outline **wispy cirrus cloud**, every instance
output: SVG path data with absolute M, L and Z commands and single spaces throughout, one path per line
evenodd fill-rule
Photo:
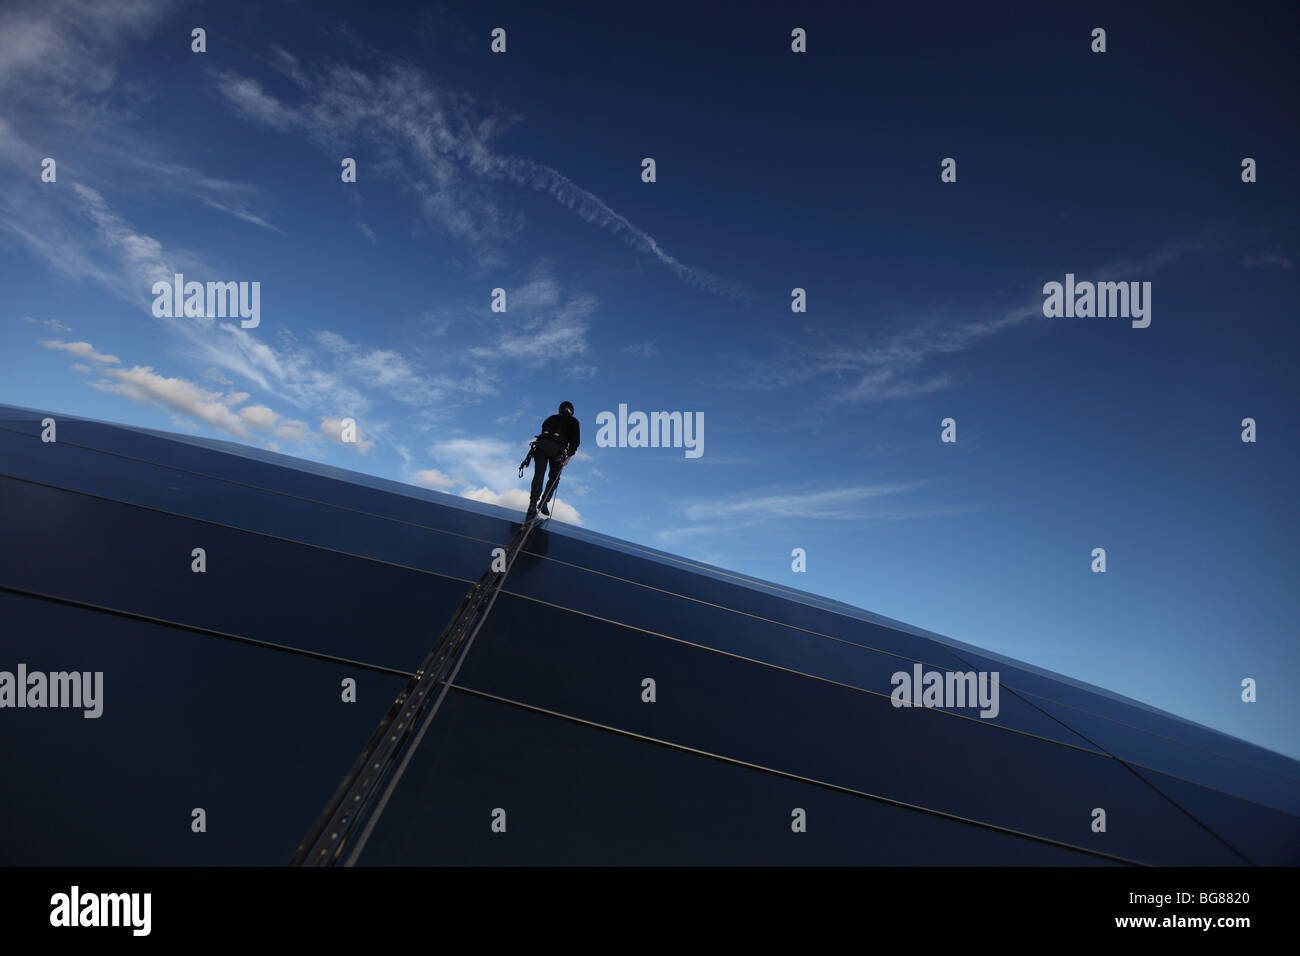
M 1011 330 L 1036 317 L 1042 318 L 1042 300 L 1040 296 L 986 319 L 956 323 L 925 319 L 883 334 L 862 333 L 856 336 L 821 341 L 814 345 L 787 341 L 776 344 L 772 354 L 740 360 L 741 372 L 726 381 L 732 388 L 762 390 L 783 389 L 824 381 L 845 382 L 830 388 L 828 400 L 836 405 L 916 397 L 951 387 L 954 381 L 949 371 L 926 369 L 929 362 L 966 351 L 992 337 Z M 1190 255 L 1211 250 L 1215 244 L 1199 235 L 1170 242 L 1144 257 L 1115 259 L 1088 272 L 1112 281 L 1147 276 Z M 1037 292 L 1042 283 L 1029 283 Z
M 646 341 L 633 343 L 623 348 L 623 352 L 634 356 L 648 359 L 655 357 L 659 352 L 657 340 Z
M 314 334 L 314 340 L 334 361 L 339 370 L 402 403 L 417 406 L 437 405 L 455 397 L 496 395 L 498 388 L 492 377 L 482 371 L 459 377 L 441 373 L 429 374 L 420 370 L 405 355 L 394 350 L 360 345 L 332 331 L 321 331 Z
M 594 300 L 586 296 L 576 298 L 552 315 L 524 321 L 515 328 L 501 331 L 491 345 L 471 348 L 468 353 L 480 359 L 513 361 L 539 367 L 554 364 L 558 355 L 564 357 L 564 371 L 570 374 L 593 375 L 596 368 L 581 363 L 581 359 L 589 353 L 587 334 L 590 327 L 589 317 L 594 310 Z
M 257 80 L 250 77 L 243 77 L 233 73 L 218 73 L 218 90 L 242 118 L 281 131 L 288 131 L 303 124 L 300 111 L 281 103 L 276 97 L 265 92 Z M 305 85 L 305 76 L 301 78 Z
M 40 320 L 34 318 L 30 316 L 23 316 L 22 320 L 30 324 L 38 324 L 61 333 L 71 331 L 70 327 L 66 326 L 58 320 L 51 318 Z
M 836 488 L 773 492 L 700 501 L 687 505 L 680 513 L 692 523 L 655 531 L 658 542 L 670 544 L 702 536 L 725 535 L 740 529 L 776 520 L 853 522 L 858 521 L 898 521 L 967 513 L 970 507 L 951 508 L 909 504 L 905 499 L 906 494 L 930 484 L 925 479 L 900 483 L 845 486 Z
M 683 513 L 692 520 L 743 520 L 756 516 L 762 518 L 777 514 L 788 518 L 834 520 L 850 520 L 870 516 L 861 507 L 863 503 L 899 494 L 918 487 L 918 483 L 857 486 L 802 493 L 782 493 L 697 503 L 687 506 Z
M 1293 268 L 1294 264 L 1289 257 L 1276 253 L 1267 253 L 1258 255 L 1248 255 L 1242 258 L 1242 264 L 1252 268 L 1265 265 L 1273 265 L 1288 270 Z
M 201 197 L 200 201 L 206 205 L 242 220 L 283 235 L 284 231 L 248 209 L 243 204 L 233 204 L 221 202 L 210 198 Z
M 303 133 L 334 154 L 342 144 L 364 140 L 375 154 L 376 173 L 393 177 L 416 196 L 426 217 L 466 243 L 482 265 L 497 267 L 504 261 L 501 249 L 523 229 L 520 216 L 496 198 L 491 184 L 505 182 L 542 192 L 590 223 L 619 237 L 626 243 L 657 260 L 682 280 L 711 292 L 735 298 L 748 295 L 744 287 L 686 263 L 666 251 L 658 241 L 595 195 L 552 167 L 534 160 L 498 152 L 494 143 L 502 133 L 520 122 L 520 117 L 486 110 L 475 98 L 433 78 L 410 64 L 388 62 L 371 74 L 351 65 L 331 64 L 309 71 L 283 50 L 278 50 L 279 66 L 297 87 L 301 97 L 292 104 L 268 92 L 258 79 L 228 71 L 216 72 L 216 87 L 239 117 L 278 131 Z
M 51 236 L 50 221 L 67 215 L 66 191 L 47 189 L 30 173 L 44 156 L 57 158 L 62 173 L 75 175 L 82 185 L 104 188 L 112 184 L 140 191 L 169 193 L 183 201 L 195 200 L 259 227 L 280 231 L 265 216 L 248 205 L 260 192 L 246 183 L 233 182 L 161 156 L 167 141 L 137 123 L 139 105 L 149 98 L 149 85 L 121 76 L 118 60 L 161 29 L 169 13 L 179 5 L 171 0 L 124 0 L 109 4 L 85 4 L 73 0 L 21 1 L 0 7 L 0 97 L 6 104 L 6 117 L 0 120 L 0 161 L 8 162 L 13 177 L 0 194 L 0 223 L 16 219 L 29 227 L 8 229 L 43 258 L 51 259 L 61 243 L 38 241 Z M 75 254 L 65 249 L 57 264 L 67 272 Z M 39 153 L 30 141 L 33 137 L 41 144 Z M 37 130 L 30 138 L 24 130 Z
M 152 300 L 151 287 L 157 280 L 169 281 L 174 272 L 197 266 L 197 259 L 185 253 L 164 255 L 162 244 L 156 239 L 137 230 L 113 210 L 98 191 L 77 182 L 71 188 L 82 200 L 81 212 L 93 223 L 102 244 L 125 268 L 133 298 L 139 301 Z
M 478 327 L 477 340 L 488 340 L 488 344 L 474 346 L 465 351 L 471 358 L 488 364 L 505 363 L 536 368 L 554 366 L 557 357 L 563 357 L 562 374 L 580 378 L 590 378 L 598 370 L 589 358 L 592 352 L 588 335 L 598 304 L 594 296 L 584 293 L 571 293 L 551 274 L 551 262 L 541 261 L 534 266 L 524 282 L 507 290 L 507 312 L 498 314 L 484 306 L 463 311 Z
M 44 2 L 17 2 L 0 9 L 0 87 L 11 105 L 35 105 L 56 119 L 73 109 L 82 109 L 82 98 L 103 93 L 116 82 L 115 54 L 128 42 L 147 35 L 175 5 L 167 0 L 126 0 L 110 4 L 85 4 L 69 0 L 48 0 Z

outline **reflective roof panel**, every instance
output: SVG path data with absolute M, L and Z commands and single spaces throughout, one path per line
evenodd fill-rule
M 0 762 L 6 772 L 0 795 L 0 862 L 9 865 L 284 865 L 405 682 L 400 678 L 287 653 L 197 635 L 0 591 L 0 669 L 14 674 L 19 663 L 30 673 L 101 673 L 101 716 L 88 719 L 76 708 L 7 708 L 1 713 Z M 195 809 L 205 811 L 207 832 L 192 831 Z M 343 681 L 356 681 L 355 702 L 345 702 Z
M 359 856 L 358 865 L 1016 865 L 1071 866 L 1110 865 L 1106 859 L 752 769 L 452 690 Z

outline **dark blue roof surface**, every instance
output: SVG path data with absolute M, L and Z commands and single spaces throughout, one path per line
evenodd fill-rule
M 356 864 L 741 863 L 1219 865 L 1300 863 L 1300 763 L 1129 699 L 850 606 L 569 526 L 549 525 L 534 532 L 457 665 L 445 697 L 404 753 L 401 768 L 349 854 Z M 40 411 L 0 406 L 0 671 L 103 672 L 103 716 L 89 720 L 73 709 L 0 708 L 0 755 L 8 774 L 0 799 L 0 862 L 23 864 L 281 864 L 288 860 L 493 555 L 514 536 L 520 516 L 505 509 L 233 444 L 60 416 L 57 443 L 39 441 Z M 967 706 L 894 708 L 891 674 L 922 670 L 1000 672 L 999 713 L 986 719 Z M 205 550 L 206 571 L 191 570 L 193 548 Z M 191 829 L 195 809 L 206 815 L 206 833 Z M 1104 833 L 1092 826 L 1097 807 L 1107 815 Z

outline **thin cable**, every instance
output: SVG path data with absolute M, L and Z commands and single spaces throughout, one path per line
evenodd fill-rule
M 348 666 L 373 672 L 408 678 L 413 676 L 410 672 L 357 660 L 216 630 L 98 604 L 30 590 L 0 583 L 0 590 L 22 596 L 128 619 L 148 623 L 197 634 Z
M 457 691 L 532 712 L 542 714 L 607 732 L 641 740 L 657 745 L 827 789 L 997 832 L 1074 851 L 1128 865 L 1151 866 L 1139 861 L 964 816 L 775 768 L 604 724 L 460 685 L 454 685 Z

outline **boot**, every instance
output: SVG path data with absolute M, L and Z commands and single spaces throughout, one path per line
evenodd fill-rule
M 537 499 L 533 498 L 530 498 L 525 520 L 526 522 L 534 519 L 537 514 Z
M 550 513 L 549 506 L 549 501 L 545 502 L 541 502 L 537 507 L 537 511 L 539 511 L 541 515 L 549 517 Z

